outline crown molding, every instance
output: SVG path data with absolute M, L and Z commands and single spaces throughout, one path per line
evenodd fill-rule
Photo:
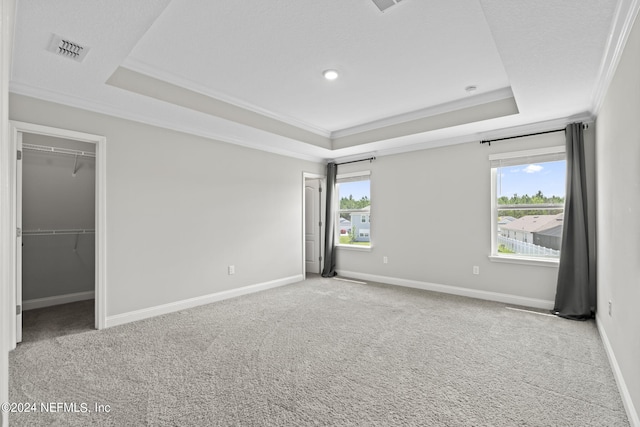
M 331 137 L 330 131 L 283 114 L 278 114 L 247 102 L 213 90 L 195 82 L 165 71 L 160 70 L 142 61 L 128 57 L 120 66 L 156 79 L 161 80 L 208 97 L 216 99 L 251 112 L 259 114 L 284 123 L 291 125 L 327 138 Z
M 367 157 L 363 154 L 354 154 L 342 156 L 316 156 L 254 142 L 249 140 L 228 137 L 211 131 L 194 128 L 177 122 L 168 122 L 149 115 L 133 114 L 116 107 L 31 86 L 14 81 L 10 83 L 10 92 L 16 94 L 43 100 L 106 115 L 183 133 L 270 153 L 317 163 L 325 163 L 332 159 L 338 162 Z M 590 112 L 584 112 L 579 114 L 560 118 L 521 125 L 500 128 L 484 132 L 467 133 L 450 137 L 429 137 L 429 131 L 423 134 L 424 140 L 418 143 L 402 145 L 397 145 L 391 148 L 379 148 L 372 151 L 370 147 L 366 152 L 376 157 L 380 157 L 436 148 L 453 145 L 480 141 L 486 139 L 492 139 L 546 131 L 563 127 L 572 122 L 581 121 L 589 123 L 595 120 L 594 114 Z
M 334 140 L 357 134 L 411 121 L 422 119 L 467 108 L 486 104 L 506 99 L 513 98 L 513 92 L 509 86 L 504 88 L 456 100 L 434 106 L 412 111 L 398 115 L 377 120 L 336 131 L 331 133 L 332 140 Z
M 620 0 L 618 3 L 612 28 L 607 44 L 598 75 L 597 82 L 592 97 L 592 113 L 595 118 L 598 115 L 605 99 L 607 91 L 612 80 L 622 55 L 640 8 L 640 0 Z
M 177 121 L 173 122 L 158 119 L 150 115 L 135 114 L 125 111 L 121 108 L 85 99 L 35 87 L 18 82 L 12 81 L 9 86 L 9 92 L 15 94 L 34 98 L 55 103 L 131 121 L 214 140 L 283 156 L 319 163 L 325 163 L 325 157 L 311 155 L 258 143 L 240 138 L 230 138 L 212 131 L 199 129 L 181 124 Z
M 197 112 L 248 128 L 267 133 L 271 136 L 265 139 L 265 144 L 276 135 L 276 137 L 308 144 L 320 148 L 328 149 L 332 148 L 330 139 L 278 120 L 225 102 L 157 78 L 123 67 L 119 67 L 107 80 L 105 84 L 136 94 Z
M 506 127 L 490 131 L 470 133 L 446 138 L 442 138 L 427 140 L 414 144 L 389 148 L 378 149 L 372 152 L 375 157 L 381 157 L 437 148 L 468 143 L 478 143 L 483 140 L 488 139 L 517 136 L 532 133 L 543 132 L 564 127 L 569 123 L 576 122 L 592 123 L 595 119 L 589 111 L 584 113 L 551 120 L 542 121 L 528 124 Z M 347 161 L 354 158 L 363 156 L 345 156 L 335 158 L 335 162 Z
M 592 123 L 595 119 L 591 112 L 584 112 L 582 113 L 555 119 L 547 120 L 521 125 L 503 128 L 485 132 L 480 132 L 476 134 L 478 141 L 512 137 L 534 133 L 550 131 L 551 130 L 564 128 L 567 124 L 577 122 Z
M 375 159 L 378 155 L 378 151 L 369 151 L 364 153 L 344 156 L 335 158 L 327 161 L 327 163 L 330 162 L 338 163 L 364 160 L 368 160 L 371 158 Z

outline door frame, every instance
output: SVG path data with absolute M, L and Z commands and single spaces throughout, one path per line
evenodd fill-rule
M 17 147 L 19 135 L 24 133 L 41 135 L 93 143 L 96 147 L 95 220 L 95 329 L 102 329 L 106 327 L 106 137 L 70 130 L 17 121 L 10 121 L 10 152 L 17 153 Z M 10 180 L 11 204 L 9 208 L 12 230 L 16 231 L 17 223 L 17 155 L 13 155 L 12 168 L 10 172 Z M 17 283 L 18 259 L 17 248 L 14 243 L 10 256 L 10 261 L 13 266 L 12 277 L 10 284 L 10 296 L 9 301 L 12 305 L 9 309 L 14 310 L 17 305 Z M 12 316 L 10 343 L 14 349 L 16 345 L 17 316 Z
M 303 172 L 301 189 L 302 193 L 302 234 L 301 238 L 302 244 L 302 277 L 306 279 L 306 193 L 305 188 L 307 179 L 308 180 L 320 179 L 325 199 L 320 199 L 324 201 L 320 207 L 322 226 L 320 232 L 320 251 L 324 261 L 324 255 L 323 251 L 324 247 L 324 234 L 326 218 L 326 176 L 319 174 Z M 320 272 L 322 272 L 322 262 L 320 268 Z

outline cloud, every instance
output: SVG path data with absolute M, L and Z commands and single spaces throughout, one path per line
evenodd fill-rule
M 523 172 L 531 174 L 534 173 L 540 172 L 543 168 L 543 166 L 539 165 L 531 164 L 527 166 L 527 167 L 523 169 Z

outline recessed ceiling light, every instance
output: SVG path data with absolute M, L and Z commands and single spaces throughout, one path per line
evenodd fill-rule
M 337 79 L 339 75 L 337 71 L 333 69 L 328 69 L 323 72 L 323 75 L 327 80 L 332 81 Z
M 471 93 L 475 92 L 477 90 L 477 86 L 473 85 L 472 85 L 465 87 L 466 92 Z

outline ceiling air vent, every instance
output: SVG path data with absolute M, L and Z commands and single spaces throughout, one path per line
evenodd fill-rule
M 402 1 L 403 0 L 372 0 L 377 7 L 378 7 L 380 11 L 384 12 L 384 11 L 392 6 L 393 6 Z
M 54 33 L 48 50 L 58 55 L 72 59 L 78 62 L 82 62 L 89 50 L 89 47 L 81 45 L 68 39 L 55 34 Z

